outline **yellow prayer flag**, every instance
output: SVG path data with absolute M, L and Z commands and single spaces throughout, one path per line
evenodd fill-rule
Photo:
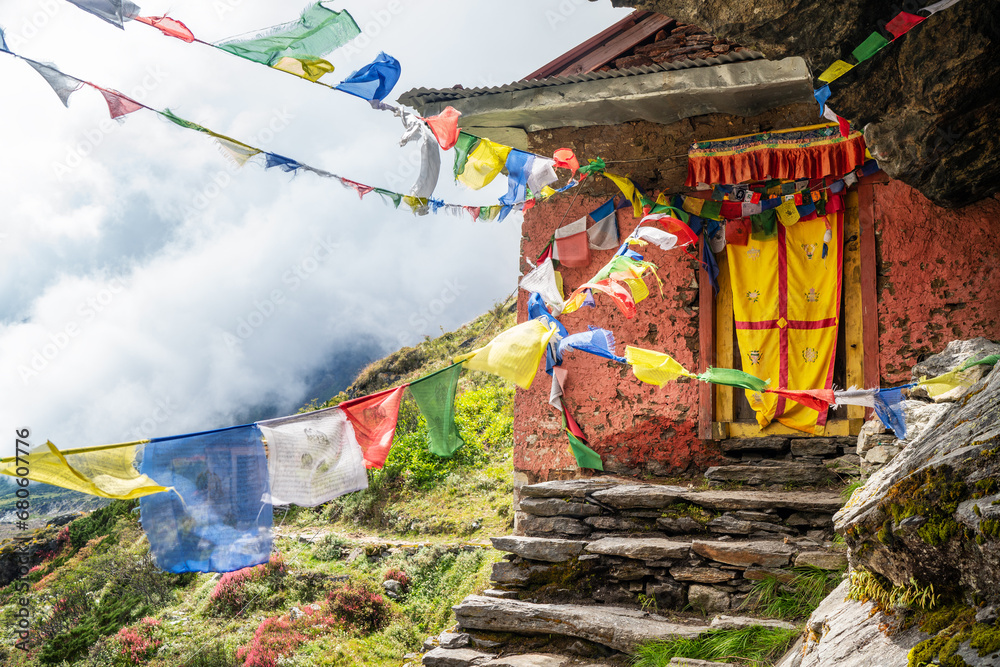
M 933 398 L 939 396 L 959 387 L 970 387 L 974 382 L 973 378 L 980 377 L 973 373 L 973 368 L 960 371 L 957 369 L 941 375 L 931 378 L 923 376 L 919 379 L 918 384 L 926 389 L 929 396 Z
M 76 453 L 71 450 L 62 453 L 50 442 L 35 448 L 19 461 L 6 462 L 0 472 L 12 476 L 23 476 L 30 480 L 105 498 L 128 500 L 170 490 L 172 488 L 160 486 L 146 475 L 139 474 L 134 465 L 137 448 L 147 440 L 118 446 L 84 450 Z M 19 475 L 26 470 L 27 474 Z
M 508 379 L 524 389 L 528 389 L 531 385 L 546 347 L 555 332 L 555 327 L 550 329 L 538 320 L 530 320 L 513 327 L 501 333 L 483 347 L 454 358 L 455 363 L 466 362 L 466 368 L 492 373 Z
M 478 190 L 491 182 L 500 172 L 504 166 L 511 147 L 495 143 L 483 137 L 468 157 L 463 171 L 456 179 L 468 187 Z
M 675 380 L 679 377 L 695 377 L 670 356 L 662 353 L 629 346 L 625 350 L 626 361 L 633 367 L 633 371 L 637 379 L 650 384 L 662 385 Z
M 249 159 L 260 153 L 260 150 L 229 138 L 222 135 L 211 133 L 216 139 L 222 153 L 240 167 L 244 166 Z
M 416 197 L 407 195 L 402 197 L 402 202 L 409 206 L 412 213 L 416 213 L 423 208 L 427 206 L 428 202 L 427 198 Z
M 612 174 L 605 171 L 604 176 L 613 182 L 620 189 L 623 194 L 633 205 L 633 213 L 636 218 L 641 218 L 643 214 L 643 210 L 641 197 L 637 189 L 634 185 L 628 178 Z
M 704 206 L 705 200 L 693 197 L 683 197 L 683 204 L 682 206 L 683 210 L 694 215 L 699 216 Z
M 799 221 L 800 217 L 798 210 L 793 199 L 788 199 L 776 208 L 779 221 L 781 224 L 787 227 L 793 225 Z
M 557 193 L 554 189 L 547 185 L 542 187 L 540 193 L 543 199 L 547 199 Z
M 829 83 L 837 79 L 855 67 L 853 65 L 841 60 L 837 60 L 827 68 L 823 73 L 818 76 L 818 80 Z
M 285 56 L 281 58 L 273 67 L 273 68 L 293 74 L 314 82 L 318 81 L 323 76 L 328 73 L 332 73 L 335 68 L 331 63 L 323 59 L 317 58 L 294 58 Z

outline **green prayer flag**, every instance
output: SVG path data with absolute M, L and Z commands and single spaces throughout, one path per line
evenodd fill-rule
M 707 200 L 704 204 L 699 217 L 715 220 L 721 220 L 721 210 L 722 202 L 711 200 Z
M 464 172 L 469 155 L 474 149 L 479 142 L 479 138 L 473 135 L 460 131 L 459 136 L 455 144 L 454 177 L 457 179 L 460 174 Z
M 705 372 L 697 375 L 698 379 L 706 382 L 742 388 L 753 391 L 764 391 L 769 385 L 769 380 L 763 380 L 738 369 L 718 368 L 709 367 Z
M 581 440 L 575 436 L 567 429 L 566 433 L 569 439 L 570 449 L 576 460 L 578 467 L 598 470 L 603 471 L 603 463 L 600 456 L 595 451 L 590 448 Z
M 385 198 L 393 202 L 395 208 L 398 208 L 400 204 L 402 199 L 402 195 L 398 193 L 384 189 L 380 188 L 374 188 L 374 192 Z
M 430 452 L 440 457 L 450 457 L 464 444 L 459 434 L 455 420 L 455 399 L 459 377 L 462 369 L 462 364 L 454 364 L 415 381 L 409 385 L 409 389 L 427 423 L 428 428 Z
M 177 116 L 167 108 L 165 111 L 158 112 L 172 122 L 182 127 L 206 133 L 212 134 L 211 131 L 204 127 L 195 123 L 183 119 Z
M 860 63 L 870 58 L 890 42 L 878 32 L 874 32 L 852 52 L 852 56 Z
M 995 365 L 1000 359 L 1000 354 L 993 354 L 978 360 L 968 359 L 963 365 L 959 367 L 958 371 L 963 371 L 971 367 L 979 365 Z
M 580 167 L 579 172 L 581 174 L 596 174 L 604 172 L 606 169 L 606 163 L 604 159 L 600 158 L 593 159 L 590 159 L 588 164 Z
M 758 214 L 750 215 L 751 219 L 752 231 L 751 235 L 753 239 L 762 241 L 771 239 L 776 237 L 777 233 L 777 217 L 775 208 Z
M 216 44 L 217 48 L 252 61 L 273 67 L 282 57 L 301 58 L 320 58 L 350 41 L 362 31 L 347 10 L 338 12 L 325 8 L 318 2 L 304 10 L 299 20 L 270 28 L 249 39 L 235 38 Z

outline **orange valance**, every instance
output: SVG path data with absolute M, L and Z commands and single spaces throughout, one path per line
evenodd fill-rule
M 689 151 L 687 186 L 693 186 L 699 183 L 714 184 L 735 184 L 773 179 L 815 179 L 846 174 L 861 166 L 866 161 L 866 147 L 862 133 L 856 130 L 845 137 L 841 136 L 837 125 L 829 125 L 694 143 Z

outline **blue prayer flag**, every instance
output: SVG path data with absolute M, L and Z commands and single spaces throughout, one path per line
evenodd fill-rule
M 818 103 L 820 108 L 820 112 L 821 116 L 827 102 L 831 95 L 831 91 L 829 85 L 825 85 L 818 89 L 814 90 L 814 96 Z
M 140 471 L 162 485 L 175 487 L 176 493 L 155 494 L 140 499 L 141 522 L 150 544 L 150 550 L 160 568 L 173 573 L 194 572 L 229 572 L 267 562 L 271 551 L 272 505 L 264 500 L 269 497 L 267 462 L 260 432 L 255 425 L 247 425 L 209 432 L 151 440 L 145 449 Z
M 381 101 L 388 95 L 399 79 L 401 72 L 400 63 L 394 58 L 382 52 L 376 58 L 373 62 L 352 73 L 349 77 L 336 86 L 337 89 L 369 101 L 376 100 Z
M 560 363 L 563 356 L 568 349 L 575 349 L 608 359 L 617 361 L 625 364 L 626 358 L 615 355 L 615 338 L 611 331 L 596 327 L 590 326 L 588 331 L 574 334 L 563 338 L 558 344 L 558 356 Z
M 883 389 L 874 395 L 874 408 L 876 414 L 885 426 L 891 428 L 898 439 L 903 440 L 906 436 L 906 426 L 902 403 L 904 399 L 903 390 L 913 385 L 891 389 Z
M 598 208 L 590 212 L 590 216 L 595 222 L 599 222 L 614 213 L 615 209 L 614 198 L 611 198 Z
M 287 172 L 292 172 L 300 168 L 302 165 L 295 160 L 274 153 L 264 152 L 265 158 L 265 170 L 274 167 L 278 167 Z
M 0 50 L 10 53 L 9 49 L 5 41 L 4 33 L 2 27 L 0 27 Z
M 515 149 L 509 151 L 505 164 L 508 175 L 508 192 L 498 199 L 501 203 L 508 207 L 524 200 L 526 195 L 527 182 L 535 156 L 529 153 Z

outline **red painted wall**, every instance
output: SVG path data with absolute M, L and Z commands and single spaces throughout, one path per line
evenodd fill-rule
M 878 305 L 881 376 L 884 385 L 889 386 L 909 380 L 911 367 L 924 357 L 942 350 L 949 341 L 980 336 L 995 340 L 1000 338 L 1000 251 L 997 228 L 1000 223 L 1000 202 L 994 197 L 954 211 L 937 207 L 917 191 L 898 181 L 890 181 L 887 185 L 875 186 L 874 212 L 879 264 Z

